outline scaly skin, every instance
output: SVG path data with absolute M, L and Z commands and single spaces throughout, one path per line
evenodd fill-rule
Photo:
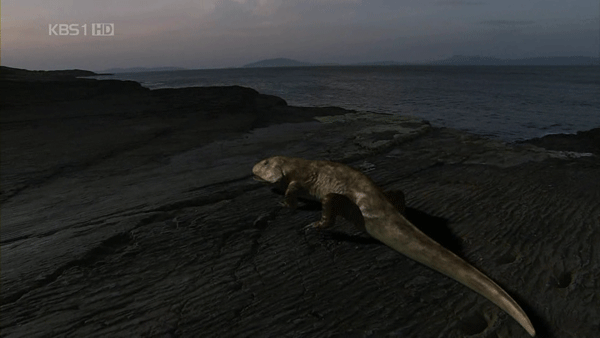
M 312 197 L 322 202 L 323 210 L 321 219 L 315 223 L 314 227 L 327 227 L 333 225 L 336 215 L 343 214 L 373 237 L 406 256 L 456 280 L 482 295 L 512 316 L 531 336 L 535 336 L 535 331 L 528 317 L 518 304 L 498 285 L 478 270 L 424 234 L 412 224 L 399 212 L 404 210 L 403 195 L 386 194 L 374 184 L 374 182 L 362 173 L 343 164 L 326 161 L 316 161 L 279 156 L 274 156 L 261 161 L 254 166 L 252 171 L 256 180 L 277 185 L 285 192 L 284 204 L 292 208 L 296 207 L 298 197 Z M 355 213 L 348 205 L 355 206 Z

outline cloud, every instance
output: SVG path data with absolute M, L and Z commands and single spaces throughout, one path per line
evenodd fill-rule
M 514 28 L 532 25 L 536 22 L 528 20 L 486 20 L 484 21 L 480 21 L 479 24 L 499 28 Z
M 587 17 L 589 18 L 584 18 L 580 20 L 582 24 L 598 24 L 600 20 L 600 18 L 598 17 Z
M 435 3 L 436 5 L 447 6 L 463 6 L 480 5 L 484 4 L 484 2 L 476 1 L 470 1 L 452 0 L 449 0 L 445 1 L 436 1 Z
M 551 49 L 586 51 L 598 48 L 597 0 L 591 12 L 586 6 L 574 7 L 557 1 L 555 6 L 539 7 L 538 2 L 494 2 L 483 0 L 435 0 L 428 2 L 413 0 L 184 0 L 77 0 L 20 0 L 3 3 L 2 27 L 5 34 L 2 41 L 4 61 L 15 66 L 38 68 L 72 67 L 101 69 L 111 67 L 177 65 L 187 67 L 219 67 L 236 66 L 265 58 L 286 57 L 312 62 L 352 62 L 386 60 L 413 61 L 438 55 L 471 54 L 506 56 L 507 50 L 515 54 L 541 52 L 542 47 L 535 37 L 547 37 L 545 41 L 556 40 L 544 52 L 550 55 Z M 115 24 L 115 36 L 109 38 L 48 36 L 48 24 L 61 22 L 84 24 L 103 22 Z
M 481 24 L 487 25 L 504 27 L 513 26 L 521 26 L 530 25 L 535 23 L 534 21 L 524 20 L 488 20 L 479 22 Z

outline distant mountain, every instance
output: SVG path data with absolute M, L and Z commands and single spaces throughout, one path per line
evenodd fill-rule
M 271 67 L 294 67 L 313 66 L 317 66 L 314 64 L 308 63 L 290 59 L 284 58 L 275 58 L 273 59 L 268 59 L 244 65 L 243 68 L 248 68 Z
M 143 67 L 131 67 L 129 68 L 114 68 L 103 70 L 102 73 L 129 73 L 148 72 L 167 71 L 186 70 L 186 68 L 176 67 L 149 67 L 151 68 Z
M 501 65 L 509 66 L 528 65 L 546 65 L 550 66 L 571 65 L 600 65 L 600 58 L 579 56 L 567 57 L 541 57 L 518 59 L 501 59 L 492 57 L 472 56 L 455 55 L 447 59 L 429 62 L 425 64 L 434 65 L 494 65 L 492 66 Z
M 406 62 L 390 61 L 377 61 L 375 62 L 365 62 L 350 64 L 353 66 L 391 66 L 406 65 L 411 64 Z
M 346 64 L 336 64 L 332 63 L 328 64 L 312 63 L 303 62 L 286 58 L 267 59 L 252 63 L 243 66 L 244 68 L 273 67 L 304 67 L 309 66 L 313 67 L 324 66 L 392 66 L 415 65 L 447 65 L 466 66 L 470 65 L 491 66 L 504 66 L 537 65 L 558 66 L 595 65 L 600 66 L 600 58 L 596 57 L 585 57 L 581 56 L 565 57 L 541 57 L 517 59 L 502 59 L 493 57 L 456 55 L 446 59 L 427 62 L 401 62 L 388 60 L 388 61 L 365 62 Z

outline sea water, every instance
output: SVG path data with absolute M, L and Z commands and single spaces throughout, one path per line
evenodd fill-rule
M 323 67 L 245 68 L 170 71 L 161 72 L 127 73 L 96 77 L 100 79 L 119 79 L 136 81 L 151 89 L 199 86 L 223 86 L 238 85 L 253 88 L 261 93 L 279 96 L 287 101 L 289 105 L 302 106 L 336 106 L 354 110 L 415 116 L 427 120 L 434 126 L 455 128 L 506 141 L 515 141 L 557 133 L 570 133 L 600 127 L 600 67 L 596 66 L 327 66 Z

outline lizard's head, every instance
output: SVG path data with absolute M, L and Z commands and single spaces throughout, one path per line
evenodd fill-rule
M 278 156 L 274 156 L 263 160 L 259 162 L 253 167 L 252 171 L 254 175 L 254 179 L 258 181 L 269 183 L 275 183 L 280 182 L 284 175 L 282 168 L 283 160 L 284 159 Z

